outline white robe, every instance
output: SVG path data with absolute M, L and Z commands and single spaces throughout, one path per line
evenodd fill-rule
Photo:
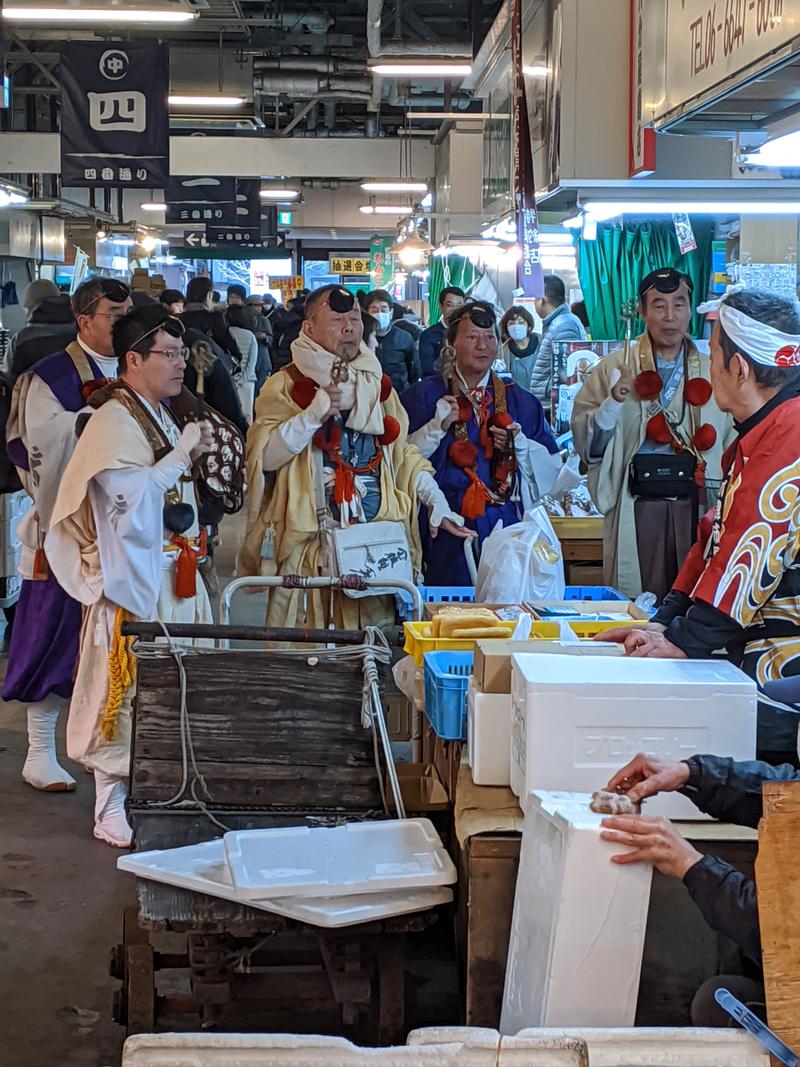
M 81 414 L 93 410 L 86 406 L 77 412 L 65 410 L 49 386 L 33 370 L 22 374 L 15 385 L 14 405 L 8 427 L 9 439 L 18 436 L 28 452 L 30 471 L 19 470 L 23 486 L 35 505 L 24 515 L 18 526 L 18 534 L 21 544 L 19 572 L 23 578 L 32 579 L 34 571 L 34 553 L 49 527 L 50 518 L 64 471 L 76 445 L 76 421 Z M 90 354 L 104 375 L 116 378 L 117 362 L 116 357 L 102 357 L 90 350 Z
M 178 598 L 174 592 L 177 552 L 169 550 L 169 537 L 162 529 L 162 515 L 166 490 L 177 484 L 182 500 L 195 508 L 195 520 L 186 537 L 198 536 L 197 507 L 193 483 L 179 478 L 190 466 L 190 458 L 178 447 L 153 465 L 151 451 L 138 424 L 121 404 L 112 399 L 93 415 L 66 470 L 46 544 L 49 562 L 59 582 L 70 595 L 85 605 L 76 678 L 67 727 L 67 751 L 71 758 L 112 775 L 123 776 L 129 773 L 133 687 L 126 694 L 119 714 L 116 740 L 108 742 L 100 730 L 108 695 L 108 659 L 118 606 L 137 619 L 179 623 L 211 623 L 211 605 L 199 573 L 194 598 Z M 135 461 L 112 466 L 91 458 L 97 449 L 109 451 L 113 435 L 138 438 L 133 450 L 137 459 L 149 454 L 151 466 Z M 165 415 L 158 419 L 171 443 L 176 444 L 180 435 L 174 423 Z

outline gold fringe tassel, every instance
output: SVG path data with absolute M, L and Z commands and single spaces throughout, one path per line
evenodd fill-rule
M 135 681 L 136 675 L 136 661 L 132 651 L 133 638 L 122 636 L 121 631 L 122 622 L 130 620 L 130 614 L 122 608 L 117 608 L 108 660 L 109 683 L 107 700 L 101 724 L 101 731 L 104 741 L 111 742 L 116 741 L 118 730 L 118 718 L 125 694 Z

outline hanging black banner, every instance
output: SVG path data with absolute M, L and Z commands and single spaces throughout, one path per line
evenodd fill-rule
M 167 46 L 147 43 L 101 44 L 66 44 L 61 51 L 61 183 L 67 187 L 101 187 L 166 188 L 169 170 L 169 127 L 167 98 L 169 89 L 169 52 Z
M 522 0 L 513 0 L 511 30 L 513 93 L 513 131 L 514 193 L 518 244 L 521 249 L 521 258 L 517 269 L 518 283 L 526 298 L 544 296 L 544 287 L 539 240 L 539 225 L 536 205 L 530 129 L 523 69 L 522 46 Z
M 165 220 L 167 224 L 182 223 L 224 225 L 234 225 L 237 219 L 237 179 L 232 177 L 221 177 L 205 176 L 201 177 L 171 177 L 166 190 L 167 211 Z
M 261 226 L 261 202 L 259 194 L 261 185 L 260 179 L 250 179 L 236 178 L 235 183 L 235 222 L 230 225 L 208 225 L 206 232 L 210 244 L 240 243 L 260 244 L 262 235 Z

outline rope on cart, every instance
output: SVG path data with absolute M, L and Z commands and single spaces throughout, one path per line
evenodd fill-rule
M 378 663 L 389 665 L 392 655 L 386 635 L 378 627 L 367 626 L 363 644 L 322 650 L 318 653 L 329 659 L 348 660 L 361 659 L 363 679 L 361 716 L 362 726 L 372 730 L 374 757 L 380 792 L 385 812 L 390 813 L 379 760 L 379 740 L 383 750 L 398 819 L 406 817 L 380 695 Z M 173 807 L 185 801 L 187 788 L 192 799 L 211 822 L 224 831 L 231 829 L 217 819 L 209 809 L 206 802 L 197 795 L 198 785 L 209 802 L 214 802 L 204 777 L 198 768 L 192 738 L 187 699 L 188 682 L 183 659 L 189 648 L 178 644 L 163 621 L 157 620 L 178 670 L 180 699 L 179 718 L 181 750 L 181 782 L 176 794 L 167 800 L 153 803 L 153 807 Z M 138 656 L 163 656 L 158 646 L 140 646 L 135 649 Z M 269 651 L 301 655 L 308 659 L 317 654 L 305 649 L 282 649 Z M 191 784 L 189 780 L 190 763 L 192 775 Z

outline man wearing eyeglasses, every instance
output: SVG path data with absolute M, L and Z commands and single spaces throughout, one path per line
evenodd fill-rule
M 712 505 L 722 477 L 722 453 L 734 435 L 732 418 L 721 411 L 711 395 L 709 355 L 700 352 L 688 335 L 693 303 L 693 285 L 689 276 L 671 268 L 662 268 L 649 273 L 638 286 L 638 311 L 647 329 L 637 340 L 604 358 L 587 377 L 575 400 L 571 423 L 575 447 L 589 470 L 589 486 L 594 502 L 604 516 L 604 581 L 632 598 L 650 590 L 660 602 L 669 591 L 693 543 L 698 517 Z
M 248 528 L 238 563 L 238 574 L 331 575 L 342 532 L 358 539 L 357 559 L 366 570 L 375 561 L 375 576 L 384 575 L 391 558 L 410 561 L 408 579 L 418 574 L 422 562 L 416 516 L 421 505 L 428 509 L 430 526 L 461 536 L 470 536 L 434 481 L 432 467 L 407 439 L 408 419 L 374 352 L 364 343 L 362 310 L 352 294 L 341 286 L 326 286 L 309 295 L 301 335 L 292 345 L 292 362 L 268 379 L 256 403 L 256 418 L 248 434 Z M 355 599 L 341 592 L 277 590 L 270 594 L 267 619 L 268 626 L 336 626 L 347 629 L 394 623 L 394 604 L 386 597 Z
M 31 786 L 44 791 L 74 791 L 75 779 L 57 762 L 55 737 L 58 717 L 70 699 L 81 617 L 80 607 L 62 588 L 50 570 L 44 544 L 59 484 L 77 441 L 76 428 L 90 391 L 118 375 L 111 334 L 115 323 L 130 308 L 130 290 L 126 284 L 109 278 L 93 278 L 79 286 L 71 300 L 79 334 L 66 348 L 44 358 L 17 379 L 7 426 L 8 453 L 33 504 L 18 526 L 22 549 L 20 567 L 23 582 L 10 643 L 3 698 L 27 703 L 28 753 L 21 777 Z
M 165 402 L 182 393 L 185 362 L 182 322 L 157 305 L 134 310 L 114 325 L 114 345 L 121 377 L 92 399 L 96 410 L 89 419 L 65 471 L 54 507 L 46 544 L 54 575 L 84 610 L 78 664 L 67 729 L 68 755 L 93 771 L 96 791 L 94 837 L 113 846 L 128 847 L 132 836 L 123 809 L 130 754 L 132 681 L 129 649 L 120 637 L 121 624 L 130 619 L 188 623 L 211 622 L 211 609 L 205 587 L 196 570 L 206 548 L 198 523 L 198 508 L 191 468 L 215 444 L 210 425 L 189 421 L 182 431 Z

